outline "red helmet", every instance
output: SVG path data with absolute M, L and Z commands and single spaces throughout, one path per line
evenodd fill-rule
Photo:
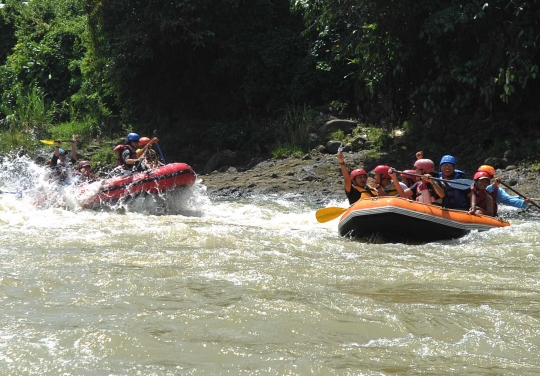
M 80 162 L 79 161 L 78 168 L 80 169 L 84 167 L 92 168 L 91 167 L 90 162 L 85 160 L 84 160 Z
M 351 181 L 352 179 L 353 181 L 355 177 L 361 175 L 367 175 L 366 171 L 363 169 L 354 169 L 350 174 Z
M 404 170 L 401 175 L 404 177 L 409 178 L 413 178 L 417 177 L 414 175 L 417 175 L 415 170 Z
M 484 178 L 490 180 L 491 178 L 490 174 L 487 172 L 483 171 L 479 171 L 477 172 L 476 172 L 473 178 L 473 180 L 483 179 Z
M 424 173 L 430 173 L 434 171 L 434 164 L 432 160 L 428 159 L 419 159 L 415 162 L 414 166 L 415 168 L 424 170 Z
M 390 176 L 388 172 L 391 167 L 386 165 L 379 165 L 374 168 L 374 172 L 379 174 L 385 178 L 390 178 Z
M 492 178 L 495 176 L 495 170 L 492 166 L 488 165 L 483 165 L 478 168 L 478 172 L 485 172 L 489 174 L 491 179 Z
M 139 142 L 140 146 L 144 146 L 150 142 L 150 139 L 147 137 L 141 137 L 139 140 Z

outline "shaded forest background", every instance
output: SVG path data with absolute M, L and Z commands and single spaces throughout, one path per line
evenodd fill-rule
M 156 134 L 170 158 L 188 162 L 207 159 L 216 151 L 225 149 L 240 150 L 247 155 L 305 151 L 322 142 L 308 135 L 316 129 L 316 117 L 321 114 L 357 120 L 362 126 L 380 128 L 389 133 L 399 128 L 426 153 L 498 154 L 512 148 L 520 159 L 532 162 L 540 161 L 540 97 L 539 74 L 540 0 L 471 1 L 463 0 L 372 1 L 368 0 L 231 0 L 139 1 L 117 0 L 0 0 L 0 146 L 3 151 L 15 146 L 35 147 L 38 139 L 69 137 L 76 132 L 88 143 L 96 139 L 118 139 L 130 131 L 149 136 Z M 382 141 L 378 147 L 391 147 Z

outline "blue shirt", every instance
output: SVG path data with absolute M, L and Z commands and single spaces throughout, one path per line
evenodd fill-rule
M 496 202 L 498 204 L 503 204 L 519 208 L 526 208 L 529 206 L 523 202 L 525 200 L 514 196 L 512 196 L 507 193 L 501 188 L 499 186 Z M 493 183 L 486 188 L 490 193 L 494 193 L 494 188 Z

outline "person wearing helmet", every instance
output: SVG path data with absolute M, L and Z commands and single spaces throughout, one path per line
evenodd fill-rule
M 73 176 L 77 184 L 94 181 L 98 179 L 97 178 L 94 174 L 91 173 L 91 165 L 89 161 L 84 160 L 78 163 L 78 170 L 73 173 Z
M 136 150 L 137 159 L 144 155 L 144 163 L 147 167 L 151 168 L 155 168 L 164 165 L 160 161 L 155 150 L 152 149 L 152 145 L 159 141 L 156 137 L 151 140 L 147 137 L 142 137 L 139 141 L 139 146 L 142 147 Z
M 142 154 L 144 149 L 142 148 L 145 146 L 150 142 L 150 138 L 146 137 L 141 137 L 139 140 L 139 146 L 140 148 L 136 150 L 137 157 L 140 157 Z
M 417 181 L 417 177 L 414 175 L 416 174 L 415 170 L 409 169 L 408 170 L 404 170 L 401 175 L 401 181 L 409 188 Z
M 374 168 L 375 178 L 375 188 L 379 196 L 397 196 L 399 193 L 397 186 L 400 185 L 402 190 L 406 190 L 407 186 L 403 183 L 398 181 L 394 182 L 389 172 L 393 169 L 389 166 L 385 165 L 379 165 Z
M 69 161 L 67 159 L 67 151 L 61 148 L 62 143 L 61 139 L 56 141 L 55 150 L 53 154 L 49 165 L 54 171 L 53 177 L 61 182 L 68 182 L 70 164 L 72 165 L 76 163 L 77 154 L 76 149 L 76 142 L 75 137 L 72 137 L 71 144 L 71 157 Z
M 360 199 L 377 197 L 377 193 L 375 189 L 368 185 L 368 179 L 367 172 L 363 169 L 359 168 L 349 172 L 345 164 L 343 152 L 339 151 L 337 157 L 339 162 L 342 174 L 344 178 L 344 184 L 345 192 L 350 204 L 351 205 Z
M 474 175 L 473 179 L 475 182 L 469 194 L 471 201 L 471 206 L 469 210 L 469 214 L 483 215 L 494 216 L 494 211 L 493 200 L 490 194 L 486 189 L 490 183 L 490 176 L 487 172 L 483 171 L 479 171 Z
M 122 167 L 125 172 L 134 170 L 141 171 L 145 169 L 142 163 L 138 163 L 142 157 L 137 157 L 136 151 L 139 146 L 140 136 L 136 133 L 129 133 L 126 138 L 125 142 L 120 144 L 115 147 L 114 151 L 117 152 L 117 165 Z
M 434 171 L 434 165 L 432 161 L 428 159 L 421 158 L 416 161 L 414 175 L 422 175 L 421 179 L 417 181 L 411 186 L 405 189 L 400 185 L 397 184 L 398 180 L 397 179 L 396 170 L 390 169 L 389 173 L 397 189 L 399 196 L 409 199 L 428 204 L 438 204 L 444 196 L 444 185 L 434 180 L 436 174 Z
M 531 204 L 531 198 L 522 199 L 518 197 L 513 196 L 507 193 L 503 188 L 499 187 L 500 179 L 501 178 L 495 177 L 495 170 L 492 166 L 488 165 L 483 165 L 478 168 L 478 172 L 485 172 L 489 175 L 490 179 L 495 178 L 495 183 L 489 185 L 486 189 L 490 194 L 493 200 L 494 206 L 494 216 L 498 215 L 498 205 L 501 204 L 524 209 L 529 207 L 527 206 Z
M 458 189 L 447 184 L 445 187 L 445 196 L 442 200 L 442 206 L 447 208 L 467 211 L 470 206 L 469 195 L 470 191 L 467 189 Z M 440 159 L 439 170 L 439 178 L 447 180 L 454 180 L 461 179 L 465 176 L 465 172 L 456 168 L 456 158 L 451 155 L 445 155 Z

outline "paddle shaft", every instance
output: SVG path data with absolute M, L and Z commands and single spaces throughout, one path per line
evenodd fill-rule
M 159 146 L 158 142 L 157 144 L 156 142 L 156 146 L 158 150 L 160 155 L 163 162 L 163 164 L 167 164 L 164 157 L 160 147 Z
M 1 191 L 0 189 L 0 194 L 22 194 L 22 193 L 21 191 L 17 192 L 9 192 Z
M 150 148 L 151 147 L 147 147 L 144 151 L 140 158 L 140 159 L 137 163 L 136 161 L 135 167 L 137 171 L 139 169 L 146 154 Z
M 501 181 L 499 181 L 500 183 L 513 192 L 524 199 L 527 199 L 527 197 L 523 195 L 519 192 L 514 189 L 507 184 Z M 531 200 L 531 204 L 540 209 L 540 206 L 535 203 Z
M 431 176 L 429 177 L 433 180 L 439 181 L 446 182 L 450 184 L 462 185 L 463 186 L 470 187 L 472 184 L 468 182 L 461 182 L 458 180 L 451 180 L 439 178 L 431 177 Z M 419 177 L 424 177 L 424 175 L 414 174 L 409 173 L 405 173 L 405 175 Z M 403 172 L 401 171 L 395 170 L 395 172 L 397 172 L 403 175 Z
M 41 140 L 39 141 L 41 142 L 48 145 L 52 145 L 57 142 L 59 140 Z M 59 141 L 64 142 L 70 142 L 74 140 L 60 140 Z M 76 140 L 75 142 L 77 142 Z

